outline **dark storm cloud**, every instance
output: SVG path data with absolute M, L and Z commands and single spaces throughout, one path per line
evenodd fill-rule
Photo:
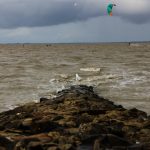
M 81 20 L 85 20 L 91 17 L 95 17 L 99 15 L 99 10 L 98 6 L 96 11 L 96 3 L 91 1 L 84 2 L 84 0 L 79 1 L 79 0 L 73 1 L 75 0 L 42 0 L 44 1 L 38 0 L 7 0 L 3 1 L 1 0 L 0 5 L 1 6 L 0 13 L 0 27 L 3 28 L 12 28 L 26 26 L 30 27 L 39 26 L 43 26 L 56 25 L 64 23 L 72 22 Z
M 55 25 L 67 23 L 71 22 L 82 21 L 86 20 L 90 18 L 99 16 L 103 15 L 107 15 L 106 11 L 106 7 L 108 3 L 106 0 L 51 0 L 1 0 L 0 3 L 1 8 L 0 9 L 0 28 L 6 28 L 29 27 L 35 27 Z M 149 0 L 125 0 L 114 0 L 114 3 L 118 3 L 116 8 L 114 8 L 114 16 L 117 15 L 117 16 L 135 23 L 141 23 L 146 22 L 150 20 L 149 17 L 150 13 L 149 8 L 147 10 L 147 5 L 150 4 Z

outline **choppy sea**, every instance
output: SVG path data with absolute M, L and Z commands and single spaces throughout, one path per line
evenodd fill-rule
M 115 102 L 116 104 L 120 104 L 127 108 L 131 108 L 135 107 L 150 114 L 150 43 L 133 43 L 129 45 L 128 43 L 111 43 L 109 44 L 1 44 L 0 47 L 0 112 L 1 112 L 32 101 L 38 102 L 41 97 L 54 97 L 57 91 L 68 87 L 71 85 L 80 84 L 84 84 L 93 86 L 96 93 Z

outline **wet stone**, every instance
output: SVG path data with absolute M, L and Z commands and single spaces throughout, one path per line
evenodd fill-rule
M 128 149 L 135 150 L 150 150 L 150 117 L 144 112 L 135 108 L 129 109 L 129 110 L 120 105 L 116 105 L 110 100 L 104 98 L 96 94 L 93 87 L 84 85 L 76 85 L 58 92 L 55 98 L 50 99 L 46 98 L 41 98 L 39 103 L 30 103 L 23 106 L 18 107 L 13 110 L 8 111 L 0 113 L 0 150 L 80 150 L 89 149 L 98 150 L 105 149 L 124 150 Z

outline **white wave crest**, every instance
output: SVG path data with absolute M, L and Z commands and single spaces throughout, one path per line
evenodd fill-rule
M 91 68 L 80 68 L 80 72 L 81 71 L 94 72 L 100 72 L 101 69 L 99 68 L 95 68 L 89 67 Z

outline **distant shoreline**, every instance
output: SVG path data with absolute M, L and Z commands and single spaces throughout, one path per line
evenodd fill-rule
M 86 45 L 84 44 L 89 45 L 87 44 L 91 45 L 96 44 L 101 44 L 99 45 L 103 44 L 101 45 L 106 44 L 106 45 L 109 44 L 107 45 L 114 44 L 127 44 L 131 43 L 132 44 L 136 43 L 137 45 L 137 43 L 140 44 L 150 44 L 150 41 L 127 41 L 125 42 L 76 42 L 64 43 L 66 42 L 62 43 L 52 43 L 54 42 L 50 43 L 45 42 L 33 43 L 16 43 L 18 42 L 14 43 L 0 43 L 0 45 L 23 45 L 21 44 L 28 45 L 40 45 L 38 44 L 43 45 L 47 44 L 56 45 L 81 45 L 79 44 L 83 45 L 81 44 Z

